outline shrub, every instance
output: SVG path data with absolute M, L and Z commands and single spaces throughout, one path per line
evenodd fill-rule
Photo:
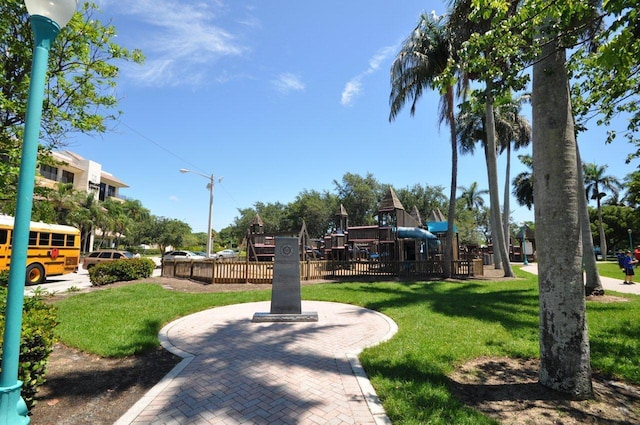
M 139 259 L 124 259 L 108 262 L 100 263 L 93 267 L 89 271 L 89 278 L 93 286 L 100 286 L 122 281 L 127 281 L 150 277 L 155 269 L 155 265 L 154 261 L 148 258 L 141 258 Z
M 9 276 L 9 270 L 5 270 L 1 272 L 0 273 L 0 286 L 4 286 L 5 288 L 8 284 Z
M 18 379 L 23 382 L 22 397 L 29 409 L 35 405 L 34 397 L 38 389 L 46 380 L 46 366 L 55 341 L 54 329 L 59 323 L 57 319 L 57 311 L 54 306 L 43 302 L 42 297 L 38 296 L 25 297 L 23 311 L 19 360 Z M 4 337 L 7 289 L 0 287 L 0 339 Z M 2 352 L 2 347 L 0 347 L 0 355 Z

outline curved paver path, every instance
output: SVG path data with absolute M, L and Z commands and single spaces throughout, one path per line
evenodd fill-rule
M 312 301 L 302 301 L 302 310 L 318 312 L 318 322 L 283 323 L 254 323 L 250 320 L 255 312 L 269 312 L 270 302 L 240 304 L 206 310 L 174 321 L 161 329 L 160 338 L 164 347 L 184 358 L 164 379 L 144 396 L 116 425 L 137 424 L 295 424 L 299 425 L 338 424 L 390 424 L 357 358 L 357 352 L 390 338 L 397 330 L 395 323 L 386 316 L 374 311 L 346 304 Z

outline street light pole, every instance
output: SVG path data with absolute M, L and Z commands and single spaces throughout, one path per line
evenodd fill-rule
M 212 242 L 212 227 L 213 209 L 214 191 L 215 187 L 216 179 L 214 174 L 208 175 L 198 172 L 186 169 L 180 169 L 179 171 L 182 173 L 191 173 L 199 175 L 209 180 L 207 187 L 209 190 L 209 202 L 208 225 L 207 237 L 206 250 L 207 258 L 211 258 Z M 222 181 L 223 177 L 218 178 L 218 184 Z
M 630 250 L 631 251 L 633 252 L 634 251 L 633 247 L 632 238 L 632 229 L 629 228 L 628 231 L 629 238 Z
M 26 405 L 20 394 L 22 383 L 18 378 L 21 330 L 27 255 L 28 241 L 32 209 L 38 144 L 49 52 L 51 45 L 62 28 L 69 22 L 77 8 L 77 0 L 25 0 L 34 34 L 34 43 L 30 84 L 26 112 L 21 162 L 19 172 L 11 259 L 8 286 L 0 379 L 0 424 L 21 425 L 30 423 Z

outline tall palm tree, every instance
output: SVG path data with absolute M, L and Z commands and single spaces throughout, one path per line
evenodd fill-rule
M 607 245 L 602 218 L 601 203 L 601 199 L 606 196 L 608 192 L 617 197 L 622 186 L 621 182 L 617 178 L 605 174 L 608 165 L 600 166 L 594 163 L 583 164 L 585 188 L 588 198 L 596 201 L 599 227 L 599 237 L 601 250 L 606 257 L 607 249 Z
M 526 117 L 520 114 L 522 102 L 529 100 L 529 96 L 521 96 L 514 100 L 509 92 L 505 102 L 495 109 L 496 117 L 496 128 L 498 136 L 499 149 L 501 153 L 506 152 L 506 164 L 505 177 L 503 215 L 503 223 L 505 231 L 505 235 L 509 235 L 510 211 L 510 179 L 511 155 L 512 145 L 514 150 L 518 150 L 529 145 L 531 141 L 531 127 Z
M 531 140 L 531 129 L 527 119 L 519 113 L 521 103 L 527 98 L 523 96 L 514 100 L 510 94 L 497 102 L 493 110 L 495 132 L 500 152 L 506 152 L 507 160 L 505 187 L 504 214 L 501 220 L 504 224 L 503 233 L 505 237 L 505 245 L 508 241 L 509 230 L 508 230 L 510 210 L 509 203 L 510 173 L 511 149 L 512 143 L 515 150 L 528 145 Z M 489 158 L 491 154 L 488 139 L 488 129 L 484 107 L 477 102 L 467 102 L 463 107 L 457 118 L 458 141 L 460 146 L 461 153 L 474 153 L 476 142 L 480 142 L 484 150 L 488 176 L 492 175 L 492 162 Z M 498 232 L 493 232 L 494 247 L 497 247 Z M 491 178 L 489 178 L 491 187 Z
M 477 182 L 474 182 L 467 188 L 463 186 L 459 186 L 458 189 L 462 191 L 461 195 L 458 199 L 464 200 L 466 206 L 469 211 L 480 208 L 484 206 L 484 200 L 481 196 L 489 193 L 487 189 L 481 190 L 477 187 L 479 186 Z
M 404 43 L 393 63 L 391 69 L 390 121 L 394 120 L 406 103 L 411 102 L 410 115 L 414 115 L 417 103 L 424 91 L 431 90 L 443 93 L 440 100 L 440 123 L 445 122 L 449 125 L 451 134 L 452 166 L 448 218 L 448 227 L 445 244 L 444 263 L 444 275 L 450 277 L 453 258 L 453 234 L 457 180 L 457 152 L 455 128 L 454 103 L 454 91 L 453 82 L 440 87 L 437 77 L 442 76 L 448 66 L 449 61 L 454 59 L 454 50 L 452 49 L 450 33 L 444 19 L 422 14 L 416 27 Z

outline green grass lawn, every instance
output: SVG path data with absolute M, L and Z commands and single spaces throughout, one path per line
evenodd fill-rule
M 606 262 L 597 262 L 597 267 L 600 275 L 612 278 L 619 279 L 624 279 L 624 274 L 616 261 L 608 261 Z
M 513 281 L 423 282 L 402 283 L 392 282 L 323 284 L 302 287 L 303 299 L 340 302 L 363 306 L 386 314 L 398 324 L 399 331 L 391 340 L 363 352 L 360 358 L 393 424 L 492 424 L 496 422 L 460 404 L 449 392 L 447 376 L 455 367 L 469 359 L 481 356 L 538 357 L 538 297 L 536 276 L 517 271 L 522 278 Z M 57 332 L 65 344 L 104 356 L 121 356 L 145 351 L 158 345 L 157 333 L 163 325 L 178 317 L 215 306 L 270 299 L 270 290 L 239 293 L 189 294 L 167 291 L 156 285 L 140 284 L 75 295 L 58 302 L 60 325 Z M 629 301 L 616 303 L 587 302 L 593 369 L 636 384 L 640 384 L 640 325 L 636 319 L 640 313 L 640 296 L 624 295 Z

